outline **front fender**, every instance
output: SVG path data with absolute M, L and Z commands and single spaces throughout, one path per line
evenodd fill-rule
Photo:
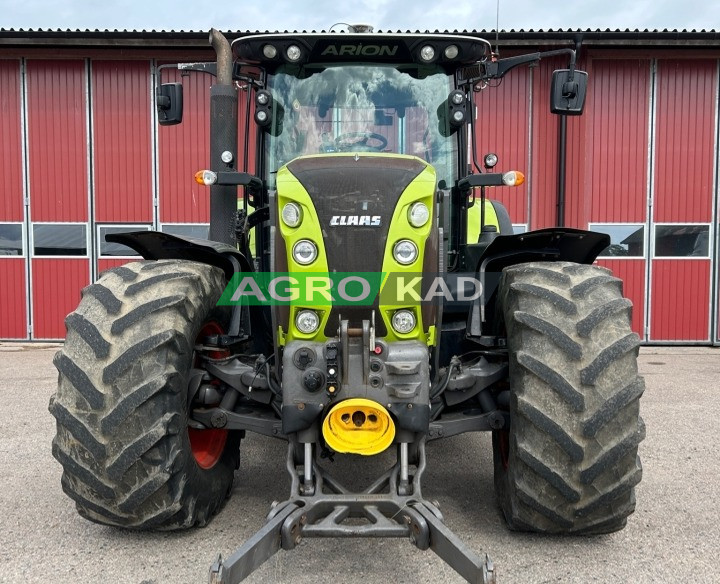
M 495 312 L 496 291 L 504 268 L 525 262 L 566 261 L 581 264 L 592 264 L 598 256 L 610 243 L 610 237 L 606 234 L 583 230 L 564 228 L 550 228 L 509 236 L 498 236 L 483 250 L 478 249 L 478 258 L 467 264 L 474 267 L 482 283 L 482 294 L 479 301 L 472 305 L 468 318 L 467 329 L 468 337 L 480 338 L 486 331 L 497 333 L 499 323 L 494 322 Z
M 514 235 L 498 236 L 483 250 L 474 267 L 477 272 L 501 272 L 503 268 L 520 263 L 538 261 L 566 261 L 583 264 L 592 264 L 603 249 L 610 245 L 610 237 L 606 234 L 583 230 L 566 228 L 549 228 Z
M 189 237 L 183 237 L 155 231 L 139 231 L 126 233 L 110 234 L 106 236 L 106 241 L 123 244 L 138 252 L 146 260 L 173 259 L 179 259 L 198 262 L 222 268 L 228 281 L 237 270 L 235 263 L 239 263 L 240 271 L 249 272 L 253 270 L 246 257 L 234 247 L 223 243 Z

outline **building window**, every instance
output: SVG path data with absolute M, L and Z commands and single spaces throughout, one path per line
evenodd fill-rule
M 201 239 L 208 239 L 209 233 L 209 224 L 165 224 L 160 227 L 162 232 L 183 237 L 191 237 Z
M 88 249 L 87 242 L 87 226 L 83 224 L 65 224 L 35 223 L 32 230 L 33 240 L 33 255 L 38 256 L 87 256 Z
M 610 245 L 603 250 L 598 257 L 625 258 L 641 258 L 645 257 L 645 226 L 642 224 L 590 224 L 588 228 L 592 231 L 608 234 L 611 239 Z
M 137 257 L 140 255 L 132 249 L 122 244 L 105 241 L 105 236 L 109 234 L 113 234 L 143 231 L 150 231 L 150 225 L 100 225 L 98 228 L 98 243 L 99 257 Z
M 0 223 L 0 256 L 20 256 L 24 255 L 23 238 L 23 228 L 21 223 Z
M 528 230 L 527 224 L 514 224 L 512 225 L 513 229 L 513 234 L 517 234 L 526 233 Z
M 685 224 L 664 224 L 655 226 L 654 239 L 654 257 L 686 257 L 709 258 L 709 225 Z

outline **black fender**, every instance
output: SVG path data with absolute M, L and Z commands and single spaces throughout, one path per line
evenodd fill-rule
M 507 236 L 498 236 L 483 249 L 478 249 L 477 260 L 467 265 L 473 265 L 482 283 L 482 294 L 478 302 L 473 305 L 468 316 L 467 331 L 468 337 L 481 337 L 486 330 L 497 332 L 497 323 L 492 322 L 495 316 L 494 306 L 497 288 L 503 269 L 520 263 L 550 261 L 567 261 L 582 264 L 592 264 L 603 250 L 611 244 L 609 235 L 591 231 L 566 228 L 549 228 Z
M 584 230 L 565 228 L 548 228 L 519 234 L 496 237 L 482 252 L 476 266 L 477 272 L 501 272 L 503 268 L 520 263 L 536 261 L 566 261 L 583 264 L 592 264 L 603 249 L 610 245 L 610 237 L 606 234 Z
M 156 231 L 139 231 L 126 233 L 110 234 L 106 235 L 106 241 L 126 245 L 140 254 L 146 260 L 173 259 L 179 259 L 203 263 L 219 267 L 225 272 L 226 277 L 229 281 L 237 271 L 246 272 L 253 271 L 251 264 L 243 254 L 236 248 L 228 244 L 195 238 L 178 236 Z

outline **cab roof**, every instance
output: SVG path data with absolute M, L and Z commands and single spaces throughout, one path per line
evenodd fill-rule
M 366 63 L 440 65 L 448 70 L 477 63 L 491 53 L 491 43 L 481 38 L 460 35 L 412 33 L 408 34 L 386 33 L 285 33 L 242 37 L 234 40 L 232 44 L 233 53 L 236 59 L 245 63 L 258 65 L 270 71 L 282 65 L 297 65 L 343 63 Z

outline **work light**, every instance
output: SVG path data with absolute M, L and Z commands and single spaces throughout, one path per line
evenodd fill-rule
M 268 44 L 267 44 L 263 46 L 263 54 L 266 58 L 270 59 L 274 59 L 277 55 L 277 50 L 275 46 Z
M 289 61 L 293 62 L 297 62 L 302 56 L 302 52 L 300 48 L 296 45 L 290 45 L 286 50 L 286 56 Z

